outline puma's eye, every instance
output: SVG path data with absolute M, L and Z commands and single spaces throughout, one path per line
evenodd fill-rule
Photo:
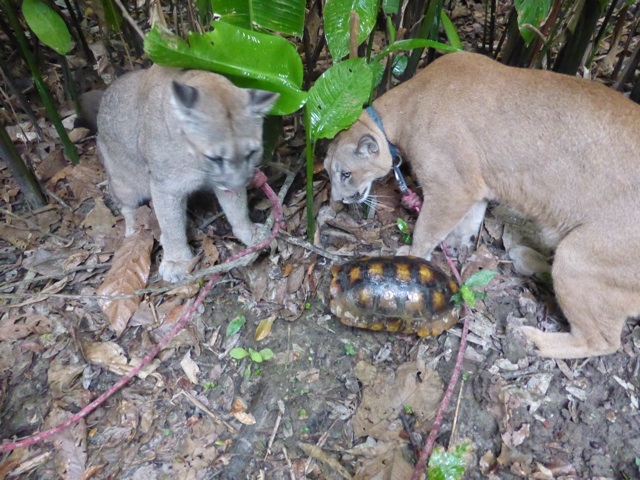
M 258 149 L 253 149 L 247 153 L 245 158 L 247 159 L 251 159 L 259 153 Z
M 222 156 L 216 155 L 213 156 L 205 155 L 207 159 L 208 159 L 214 162 L 215 163 L 220 164 L 222 163 L 224 159 Z
M 342 180 L 345 181 L 351 178 L 351 172 L 341 172 Z

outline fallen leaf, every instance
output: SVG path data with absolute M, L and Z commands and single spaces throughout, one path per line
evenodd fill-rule
M 371 384 L 364 388 L 362 401 L 355 414 L 353 422 L 354 433 L 356 437 L 371 436 L 377 439 L 392 440 L 397 439 L 402 431 L 402 426 L 398 419 L 398 415 L 406 407 L 410 407 L 418 421 L 418 425 L 426 426 L 427 421 L 435 416 L 443 391 L 442 383 L 438 375 L 434 370 L 427 368 L 424 362 L 419 360 L 400 365 L 395 372 L 391 370 L 385 370 L 377 371 L 375 378 Z M 358 367 L 355 374 L 358 375 Z
M 191 350 L 188 350 L 182 359 L 180 363 L 182 369 L 185 374 L 191 383 L 195 385 L 199 384 L 198 379 L 198 375 L 200 374 L 200 370 L 198 366 L 195 362 L 191 357 Z
M 97 291 L 96 295 L 107 296 L 120 296 L 129 295 L 146 286 L 150 269 L 150 256 L 153 243 L 153 236 L 149 230 L 139 230 L 129 237 L 125 238 L 122 245 L 114 255 L 112 267 L 107 274 L 104 281 Z M 139 295 L 123 299 L 109 300 L 101 299 L 97 301 L 116 335 L 120 336 L 126 327 L 130 318 L 137 309 L 141 300 Z
M 256 330 L 254 337 L 255 341 L 259 341 L 263 340 L 270 335 L 272 326 L 276 319 L 276 315 L 272 315 L 262 320 L 261 320 Z

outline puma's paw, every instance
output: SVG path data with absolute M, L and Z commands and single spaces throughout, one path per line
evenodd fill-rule
M 233 234 L 243 243 L 248 246 L 254 245 L 258 243 L 266 238 L 269 232 L 266 226 L 262 224 L 257 224 L 251 223 L 249 228 L 235 229 Z
M 194 258 L 181 260 L 173 260 L 163 259 L 159 268 L 159 273 L 163 280 L 172 283 L 178 282 L 184 279 L 192 269 L 194 266 Z

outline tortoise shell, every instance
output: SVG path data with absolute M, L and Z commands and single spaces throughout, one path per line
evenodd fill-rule
M 439 335 L 458 321 L 458 309 L 453 307 L 451 296 L 458 292 L 458 285 L 435 266 L 421 258 L 406 256 L 392 256 L 390 257 L 368 257 L 358 259 L 332 267 L 332 279 L 330 289 L 330 308 L 332 313 L 338 317 L 343 324 L 354 327 L 417 335 L 422 337 Z

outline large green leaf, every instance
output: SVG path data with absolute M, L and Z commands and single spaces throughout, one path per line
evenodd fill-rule
M 432 48 L 447 53 L 457 52 L 462 50 L 446 44 L 426 39 L 409 39 L 407 40 L 403 40 L 397 41 L 386 47 L 378 54 L 374 57 L 372 61 L 376 62 L 381 60 L 390 53 L 401 50 L 411 50 L 417 48 Z
M 313 142 L 321 138 L 333 138 L 338 132 L 351 126 L 361 114 L 363 104 L 368 101 L 371 92 L 373 77 L 372 66 L 362 58 L 353 58 L 334 65 L 324 72 L 309 91 L 309 96 L 305 109 L 305 120 L 308 131 Z
M 526 45 L 528 46 L 537 35 L 527 26 L 531 26 L 538 29 L 543 20 L 545 20 L 549 13 L 552 4 L 552 0 L 515 0 L 514 5 L 518 14 L 518 24 L 522 38 L 524 39 Z
M 193 32 L 189 34 L 189 43 L 176 36 L 162 32 L 156 27 L 148 33 L 145 39 L 145 51 L 154 62 L 162 65 L 183 68 L 203 69 L 223 74 L 231 79 L 236 85 L 246 88 L 258 88 L 280 93 L 280 97 L 271 111 L 272 114 L 289 114 L 299 109 L 306 101 L 307 93 L 301 90 L 303 75 L 302 62 L 293 44 L 282 37 L 251 31 L 219 21 L 214 23 L 214 30 L 201 35 Z
M 212 0 L 214 13 L 220 16 L 225 21 L 247 29 L 252 29 L 256 26 L 281 33 L 302 37 L 304 24 L 306 0 Z
M 42 0 L 24 0 L 22 6 L 22 11 L 29 28 L 33 31 L 40 41 L 62 55 L 67 54 L 71 48 L 71 36 L 65 23 L 58 13 Z
M 328 47 L 334 60 L 338 61 L 349 53 L 349 46 L 350 30 L 349 26 L 350 18 L 350 12 L 353 10 L 357 12 L 359 16 L 358 46 L 368 37 L 375 24 L 377 17 L 377 0 L 326 0 L 324 11 L 324 25 Z

